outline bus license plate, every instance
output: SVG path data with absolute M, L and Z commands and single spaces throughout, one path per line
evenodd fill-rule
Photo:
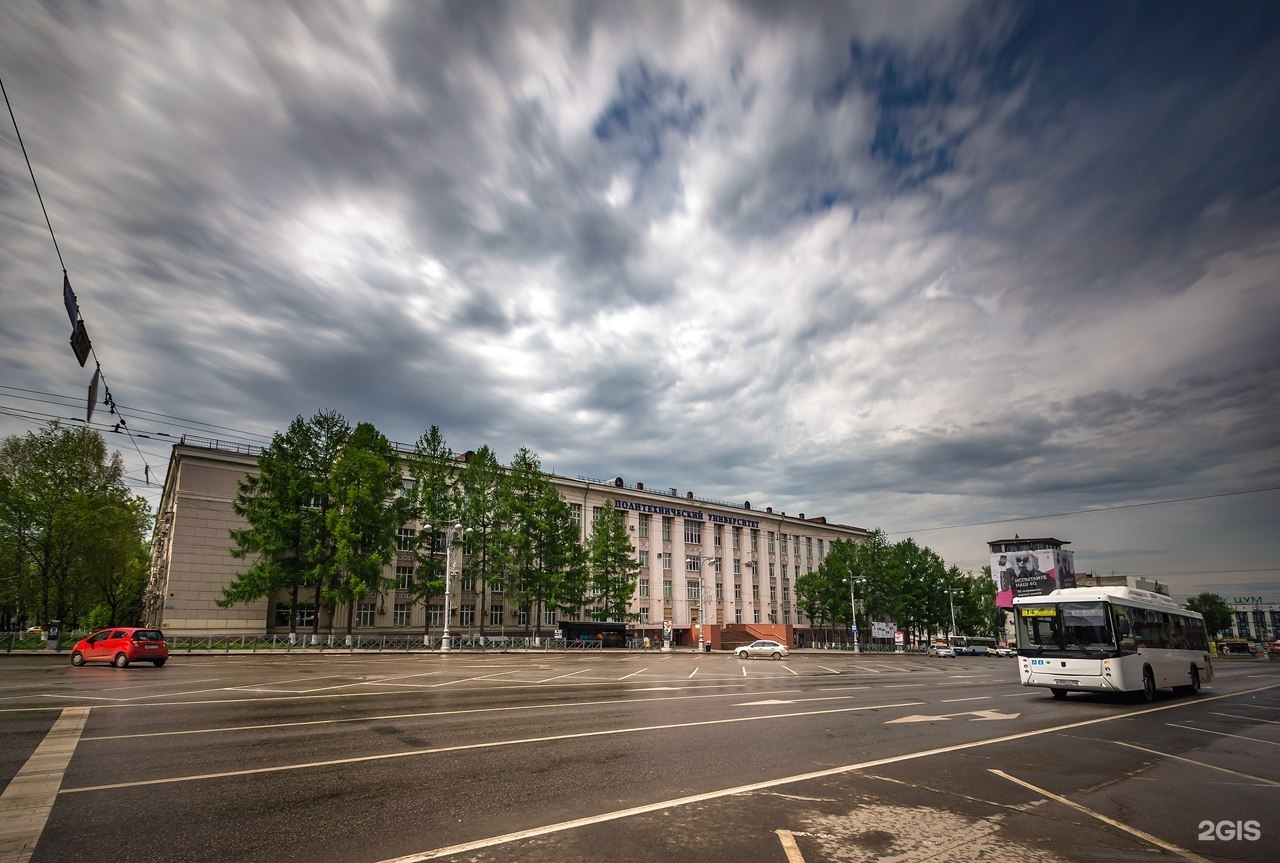
M 1067 679 L 1054 679 L 1054 684 L 1067 685 L 1079 685 L 1078 679 L 1069 680 Z

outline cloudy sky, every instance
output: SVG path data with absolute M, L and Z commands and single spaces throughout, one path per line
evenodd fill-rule
M 986 541 L 1018 534 L 1069 539 L 1080 570 L 1151 575 L 1185 594 L 1280 595 L 1280 8 L 1275 3 L 551 3 L 15 2 L 0 3 L 0 73 L 106 381 L 135 438 L 114 434 L 105 408 L 95 414 L 144 494 L 144 463 L 162 477 L 169 453 L 161 432 L 260 444 L 296 416 L 333 408 L 406 444 L 436 423 L 457 452 L 488 444 L 506 461 L 523 444 L 560 475 L 623 479 L 913 536 L 965 570 L 987 563 Z M 7 111 L 0 129 L 0 435 L 23 434 L 53 417 L 82 418 L 90 372 L 73 359 L 58 256 Z

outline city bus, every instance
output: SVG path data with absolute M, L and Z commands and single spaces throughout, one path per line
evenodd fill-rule
M 1128 587 L 1086 587 L 1055 590 L 1046 595 L 1015 598 L 1014 603 L 1017 651 L 1022 685 L 1049 688 L 1054 698 L 1065 698 L 1069 691 L 1139 693 L 1147 702 L 1153 699 L 1157 689 L 1171 687 L 1180 692 L 1194 694 L 1214 677 L 1204 618 L 1198 613 L 1182 609 L 1168 596 Z
M 961 636 L 950 636 L 948 641 L 957 656 L 969 655 L 996 656 L 997 642 L 994 638 Z

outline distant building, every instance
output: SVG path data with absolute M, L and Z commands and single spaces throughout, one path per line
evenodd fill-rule
M 1221 633 L 1222 637 L 1255 641 L 1270 642 L 1280 638 L 1280 602 L 1269 601 L 1265 596 L 1231 596 L 1225 597 L 1232 610 L 1232 625 Z
M 1073 552 L 1063 548 L 1070 542 L 1051 537 L 1025 539 L 1015 534 L 1014 538 L 989 541 L 991 573 L 997 584 L 996 604 L 998 608 L 1012 609 L 1014 598 L 1020 596 L 1043 595 L 1061 587 L 1072 587 L 1076 584 Z
M 800 576 L 817 568 L 836 540 L 862 540 L 867 530 L 753 506 L 698 498 L 691 492 L 646 489 L 642 483 L 547 475 L 570 506 L 585 543 L 602 508 L 609 502 L 624 515 L 641 570 L 631 609 L 637 620 L 611 628 L 661 645 L 665 628 L 676 645 L 697 644 L 702 590 L 707 592 L 708 639 L 718 644 L 719 626 L 762 627 L 760 638 L 793 633 L 808 640 L 809 622 L 799 613 L 794 590 Z M 246 526 L 231 508 L 240 481 L 258 470 L 258 448 L 185 436 L 172 450 L 153 537 L 149 587 L 144 598 L 146 623 L 177 633 L 287 633 L 292 609 L 285 594 L 223 609 L 216 605 L 224 586 L 253 562 L 232 557 L 229 530 Z M 560 620 L 546 611 L 538 627 L 534 610 L 507 602 L 501 583 L 489 584 L 468 572 L 466 557 L 454 546 L 450 634 L 520 637 L 562 629 L 569 638 L 591 626 L 588 622 Z M 401 529 L 402 544 L 383 574 L 394 585 L 355 607 L 355 632 L 362 635 L 405 635 L 441 632 L 445 601 L 439 596 L 426 605 L 411 600 L 407 591 L 416 561 L 411 547 L 420 526 L 412 522 Z M 316 608 L 311 601 L 299 601 L 299 632 L 310 632 L 317 619 L 321 632 L 346 632 L 347 608 Z

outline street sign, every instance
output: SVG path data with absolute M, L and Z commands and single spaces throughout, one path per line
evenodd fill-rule
M 86 419 L 86 423 L 90 423 L 95 406 L 97 402 L 98 388 L 100 376 L 100 369 L 95 369 L 88 392 Z
M 89 338 L 83 321 L 78 321 L 70 339 L 70 343 L 74 353 L 81 367 L 84 367 L 92 348 L 91 343 Z

